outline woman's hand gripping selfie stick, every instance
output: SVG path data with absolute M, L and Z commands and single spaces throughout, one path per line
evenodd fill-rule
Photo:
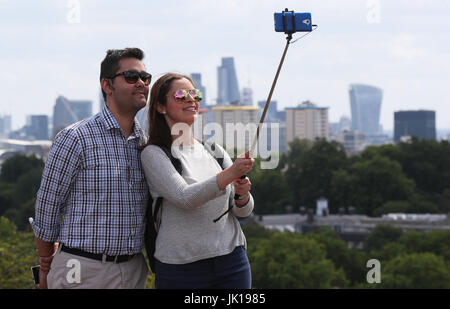
M 272 95 L 276 85 L 281 68 L 284 62 L 285 57 L 291 40 L 292 38 L 292 34 L 288 33 L 286 45 L 280 62 L 271 88 L 260 120 L 257 129 L 256 135 L 250 150 L 245 153 L 245 158 L 253 157 L 257 143 L 259 138 L 260 130 L 264 122 L 265 117 L 269 106 L 271 101 Z M 240 196 L 236 193 L 233 199 L 238 200 Z M 244 175 L 239 178 L 244 180 L 247 176 L 248 175 Z

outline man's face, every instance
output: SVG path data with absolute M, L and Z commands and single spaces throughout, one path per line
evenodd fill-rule
M 146 105 L 149 91 L 149 86 L 146 86 L 143 81 L 139 78 L 136 83 L 128 83 L 125 79 L 123 75 L 118 75 L 112 81 L 112 96 L 117 108 L 122 112 L 129 112 L 136 113 Z M 120 69 L 116 73 L 126 72 L 124 71 L 134 70 L 140 72 L 145 72 L 145 67 L 141 61 L 135 58 L 124 58 L 119 61 Z

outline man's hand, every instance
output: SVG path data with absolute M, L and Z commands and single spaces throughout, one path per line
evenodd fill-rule
M 57 251 L 58 245 L 57 243 L 52 243 L 46 242 L 36 237 L 37 254 L 38 252 L 39 258 L 40 269 L 39 274 L 39 288 L 43 289 L 47 289 L 47 277 L 53 258 Z

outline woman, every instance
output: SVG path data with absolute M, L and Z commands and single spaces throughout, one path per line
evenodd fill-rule
M 201 92 L 195 88 L 193 82 L 188 76 L 172 73 L 167 73 L 156 81 L 151 90 L 149 116 L 149 140 L 141 155 L 143 165 L 150 192 L 154 200 L 158 197 L 163 197 L 161 221 L 156 242 L 155 256 L 156 260 L 155 288 L 251 288 L 251 276 L 249 262 L 245 251 L 246 240 L 236 217 L 248 217 L 254 208 L 253 199 L 249 192 L 251 184 L 248 178 L 242 180 L 238 179 L 252 169 L 254 160 L 246 158 L 237 158 L 233 164 L 227 152 L 217 145 L 223 155 L 223 169 L 202 144 L 194 139 L 192 125 L 197 118 Z M 169 158 L 161 147 L 171 149 L 172 155 L 181 161 L 182 173 L 177 172 Z M 227 211 L 231 205 L 232 209 L 218 220 L 214 220 Z M 240 198 L 234 201 L 234 193 L 239 194 Z

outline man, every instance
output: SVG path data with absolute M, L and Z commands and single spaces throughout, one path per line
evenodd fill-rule
M 142 254 L 144 234 L 145 212 L 149 193 L 142 167 L 138 148 L 141 142 L 142 132 L 135 118 L 136 113 L 146 105 L 151 77 L 142 62 L 144 54 L 139 48 L 128 48 L 121 50 L 109 50 L 101 65 L 100 80 L 103 94 L 106 104 L 102 111 L 89 119 L 78 122 L 64 129 L 57 134 L 47 160 L 37 196 L 35 220 L 33 224 L 40 263 L 40 288 L 72 288 L 144 288 L 148 272 L 147 265 Z

